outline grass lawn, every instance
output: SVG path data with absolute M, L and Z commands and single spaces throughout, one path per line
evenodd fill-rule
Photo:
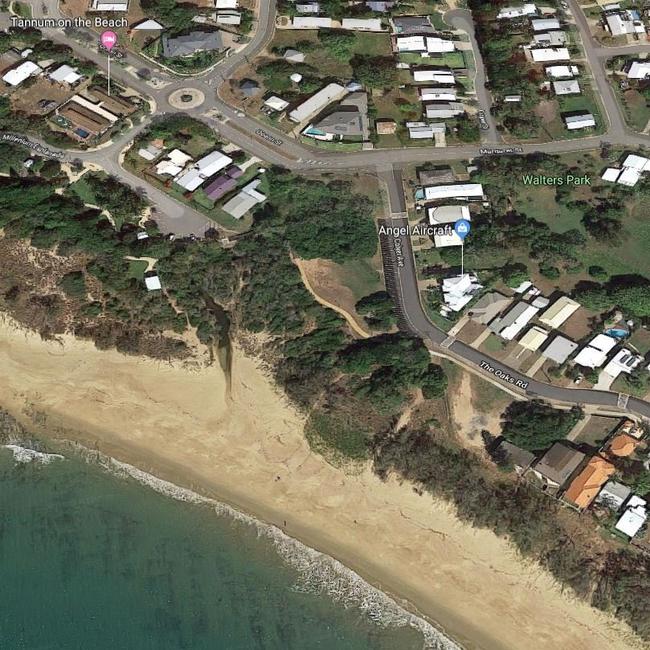
M 356 260 L 351 260 L 339 265 L 342 271 L 342 278 L 343 282 L 352 292 L 357 301 L 363 297 L 384 289 L 384 286 L 380 275 L 374 263 L 374 259 L 360 259 Z
M 650 350 L 650 332 L 645 329 L 637 329 L 633 334 L 629 340 L 629 343 L 634 346 L 639 353 L 645 356 Z
M 142 280 L 148 265 L 146 261 L 140 260 L 128 260 L 129 265 L 127 275 L 127 276 L 138 280 Z
M 543 125 L 543 129 L 549 137 L 555 140 L 575 139 L 605 133 L 605 124 L 601 112 L 601 106 L 587 82 L 583 81 L 581 85 L 582 91 L 581 95 L 559 96 L 554 101 L 557 107 L 556 115 L 553 120 Z M 563 115 L 576 112 L 589 112 L 595 117 L 596 127 L 571 131 L 566 128 Z
M 476 411 L 483 414 L 487 413 L 496 412 L 502 413 L 511 402 L 512 400 L 503 390 L 491 383 L 473 374 L 470 374 L 470 381 L 472 392 L 472 405 Z
M 501 340 L 494 334 L 490 334 L 488 338 L 485 340 L 481 346 L 482 349 L 489 353 L 495 354 L 503 351 L 504 346 Z
M 300 136 L 300 141 L 305 144 L 314 148 L 329 151 L 361 151 L 363 146 L 361 142 L 347 141 L 324 141 L 304 136 Z
M 623 108 L 623 112 L 627 123 L 631 128 L 637 131 L 643 131 L 650 120 L 650 108 L 646 99 L 643 94 L 634 88 L 622 90 L 619 85 L 619 81 L 624 77 L 612 76 L 608 76 L 610 83 L 619 102 Z

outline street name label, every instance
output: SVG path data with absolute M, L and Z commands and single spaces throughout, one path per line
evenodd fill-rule
M 525 390 L 528 388 L 529 382 L 514 378 L 508 373 L 492 365 L 484 360 L 480 362 L 480 367 L 505 382 L 511 384 L 520 389 Z
M 72 27 L 81 28 L 123 28 L 128 27 L 128 21 L 125 17 L 112 19 L 100 17 L 89 18 L 81 17 L 55 19 L 57 18 L 23 18 L 15 16 L 11 16 L 11 27 L 18 28 L 35 28 L 39 29 L 48 28 L 58 28 L 63 29 Z
M 580 186 L 591 185 L 591 178 L 587 175 L 576 176 L 570 174 L 563 176 L 530 175 L 522 175 L 522 181 L 524 185 L 537 186 Z
M 516 146 L 501 148 L 484 147 L 480 148 L 479 151 L 480 155 L 498 155 L 523 154 L 523 148 Z

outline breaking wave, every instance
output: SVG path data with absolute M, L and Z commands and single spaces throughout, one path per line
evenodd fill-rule
M 7 444 L 2 447 L 11 451 L 12 451 L 14 459 L 17 463 L 28 463 L 35 462 L 43 464 L 48 464 L 56 460 L 63 460 L 65 457 L 59 454 L 42 452 L 31 448 L 15 444 Z
M 345 608 L 356 608 L 376 624 L 383 627 L 402 627 L 409 626 L 421 632 L 424 638 L 424 647 L 428 650 L 461 650 L 460 646 L 446 637 L 429 622 L 408 611 L 388 595 L 368 583 L 356 573 L 333 558 L 307 546 L 283 532 L 280 528 L 260 521 L 228 505 L 200 495 L 192 491 L 156 477 L 133 466 L 91 451 L 89 456 L 113 474 L 123 478 L 131 478 L 161 494 L 179 501 L 210 506 L 219 516 L 225 516 L 254 528 L 258 535 L 271 541 L 279 555 L 286 563 L 297 571 L 299 576 L 294 587 L 296 591 L 328 596 Z

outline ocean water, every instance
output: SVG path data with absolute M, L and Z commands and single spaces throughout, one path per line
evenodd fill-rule
M 453 650 L 456 646 L 423 621 L 411 615 L 335 561 L 238 512 L 113 461 L 92 462 L 65 451 L 65 456 L 39 453 L 18 445 L 0 448 L 0 649 L 5 650 L 93 649 L 146 650 L 419 650 L 426 647 Z

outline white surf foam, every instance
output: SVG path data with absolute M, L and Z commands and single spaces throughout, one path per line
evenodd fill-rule
M 43 464 L 48 464 L 56 460 L 63 460 L 65 457 L 59 454 L 41 452 L 30 448 L 15 444 L 7 444 L 2 447 L 13 452 L 14 460 L 18 463 L 28 463 L 35 462 Z
M 129 464 L 92 452 L 91 457 L 107 470 L 120 477 L 129 477 L 168 497 L 184 502 L 209 505 L 220 515 L 248 525 L 255 529 L 259 535 L 271 540 L 281 558 L 289 565 L 298 571 L 299 577 L 294 587 L 297 591 L 319 594 L 326 594 L 336 602 L 346 608 L 357 608 L 380 627 L 400 627 L 409 626 L 421 632 L 424 638 L 424 647 L 428 650 L 461 650 L 460 646 L 446 637 L 429 622 L 405 609 L 387 594 L 369 584 L 356 573 L 333 558 L 307 546 L 286 534 L 276 526 L 262 522 L 228 505 L 200 495 L 192 491 L 156 477 Z

